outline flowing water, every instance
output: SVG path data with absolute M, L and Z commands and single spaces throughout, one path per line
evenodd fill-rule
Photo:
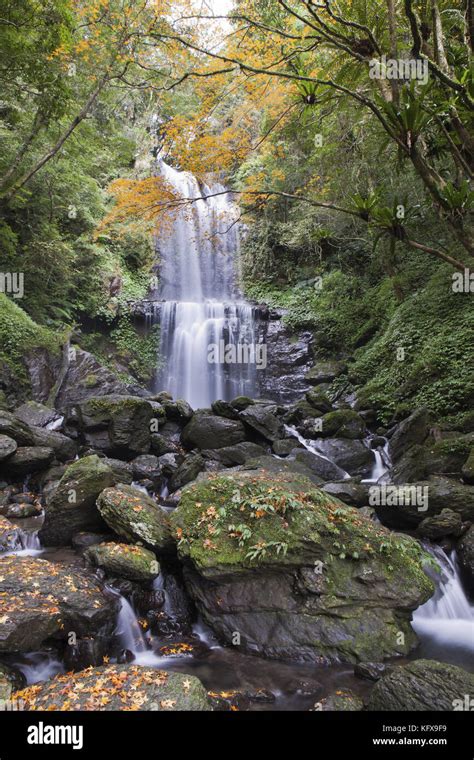
M 431 570 L 428 571 L 436 583 L 436 591 L 433 597 L 415 611 L 413 617 L 413 626 L 421 641 L 422 656 L 431 657 L 456 664 L 466 668 L 469 662 L 474 663 L 474 606 L 468 600 L 461 581 L 455 553 L 449 556 L 437 545 L 426 545 L 439 567 L 439 572 Z
M 162 303 L 159 310 L 160 334 L 160 367 L 155 378 L 155 391 L 167 390 L 176 398 L 185 398 L 194 408 L 207 407 L 216 399 L 229 400 L 239 395 L 255 395 L 256 371 L 261 349 L 257 347 L 254 308 L 242 300 L 238 285 L 239 234 L 238 212 L 225 188 L 221 184 L 201 185 L 191 173 L 178 171 L 160 161 L 160 173 L 181 198 L 200 198 L 196 202 L 180 208 L 157 243 L 160 262 L 160 290 L 158 296 Z

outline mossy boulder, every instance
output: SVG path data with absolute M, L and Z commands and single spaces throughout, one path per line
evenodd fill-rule
M 443 509 L 448 509 L 459 514 L 463 521 L 474 521 L 474 487 L 445 477 L 432 477 L 428 479 L 407 485 L 397 485 L 398 495 L 396 499 L 396 504 L 389 505 L 375 506 L 377 515 L 384 525 L 396 529 L 400 528 L 405 529 L 416 527 L 425 519 L 440 514 Z
M 465 671 L 458 667 L 430 660 L 419 660 L 404 666 L 394 667 L 376 683 L 370 695 L 367 707 L 372 711 L 447 711 L 471 709 L 469 701 L 474 693 L 474 675 Z M 468 707 L 465 706 L 466 695 L 468 700 Z
M 37 558 L 10 556 L 0 558 L 0 604 L 1 614 L 0 637 L 0 652 L 21 652 L 39 649 L 45 640 L 53 636 L 66 641 L 69 630 L 80 636 L 94 635 L 107 629 L 113 630 L 118 603 L 117 598 L 106 595 L 95 578 L 85 571 Z
M 118 535 L 132 542 L 140 542 L 156 552 L 166 553 L 171 552 L 174 546 L 167 514 L 153 499 L 134 487 L 119 483 L 116 488 L 107 488 L 100 495 L 97 501 L 98 510 L 109 527 Z
M 0 434 L 0 462 L 2 462 L 13 455 L 17 448 L 17 444 L 15 440 L 9 436 Z
M 424 538 L 432 539 L 436 539 L 450 535 L 459 537 L 463 531 L 463 524 L 461 515 L 445 507 L 439 514 L 423 519 L 417 529 L 417 533 Z
M 74 534 L 81 531 L 104 530 L 104 524 L 96 507 L 96 499 L 102 491 L 115 483 L 114 473 L 107 463 L 96 455 L 92 455 L 78 460 L 68 466 L 56 487 L 52 489 L 46 500 L 45 517 L 40 533 L 40 538 L 45 545 L 58 545 L 70 543 Z
M 179 555 L 184 562 L 187 587 L 205 621 L 225 643 L 236 645 L 235 632 L 239 632 L 238 646 L 244 651 L 269 657 L 326 662 L 355 662 L 406 654 L 416 645 L 416 637 L 410 626 L 411 612 L 433 594 L 434 586 L 423 570 L 424 553 L 417 541 L 411 538 L 392 534 L 319 489 L 301 475 L 283 470 L 269 478 L 267 473 L 254 471 L 212 475 L 183 489 L 180 503 L 171 518 L 178 542 Z
M 430 427 L 431 419 L 430 411 L 423 407 L 416 410 L 398 425 L 390 438 L 389 449 L 392 460 L 396 462 L 409 448 L 415 444 L 422 444 L 428 436 Z
M 248 407 L 240 413 L 240 419 L 252 430 L 256 432 L 268 441 L 272 442 L 283 437 L 284 433 L 283 425 L 277 413 L 277 405 L 272 405 L 268 406 L 261 404 L 255 404 Z
M 326 438 L 338 437 L 342 438 L 355 439 L 363 438 L 366 434 L 366 424 L 362 417 L 356 412 L 350 409 L 341 409 L 325 414 L 322 418 L 322 427 L 320 435 Z
M 317 388 L 312 388 L 306 392 L 305 397 L 310 406 L 322 414 L 329 413 L 333 408 L 328 396 L 321 389 Z
M 14 698 L 22 701 L 25 710 L 30 711 L 40 710 L 129 711 L 211 711 L 211 704 L 205 688 L 196 677 L 185 674 L 168 672 L 136 665 L 108 665 L 102 667 L 92 668 L 76 673 L 69 673 L 57 676 L 48 682 L 31 686 L 14 694 Z
M 306 374 L 305 378 L 308 383 L 312 385 L 317 385 L 325 383 L 330 383 L 337 377 L 342 374 L 347 370 L 347 366 L 344 362 L 336 360 L 320 360 Z
M 48 447 L 36 446 L 30 447 L 18 447 L 15 452 L 2 467 L 2 471 L 10 477 L 14 479 L 43 470 L 48 468 L 54 458 L 54 450 Z
M 181 439 L 184 445 L 189 448 L 210 449 L 217 449 L 226 446 L 234 445 L 245 440 L 246 436 L 244 426 L 242 422 L 238 420 L 233 420 L 220 416 L 204 413 L 200 414 L 195 414 L 189 423 L 183 428 Z
M 467 458 L 464 462 L 462 466 L 462 477 L 465 483 L 474 484 L 474 446 L 470 452 Z
M 153 405 L 147 400 L 137 396 L 113 395 L 106 396 L 96 396 L 69 406 L 67 413 L 66 424 L 70 427 L 75 427 L 86 445 L 103 451 L 111 456 L 130 458 L 137 455 L 148 453 L 150 449 L 151 439 L 151 421 L 154 416 Z
M 155 556 L 152 552 L 140 546 L 111 542 L 90 546 L 84 553 L 85 559 L 95 566 L 103 569 L 107 575 L 114 576 L 140 582 L 151 582 L 159 575 L 160 568 Z

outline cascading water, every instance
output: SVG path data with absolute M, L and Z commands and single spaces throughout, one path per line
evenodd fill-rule
M 459 653 L 461 658 L 459 662 L 464 663 L 466 652 L 471 658 L 474 653 L 474 607 L 468 601 L 461 582 L 455 554 L 451 558 L 439 547 L 434 545 L 424 547 L 433 555 L 440 569 L 440 573 L 430 573 L 437 584 L 436 592 L 433 597 L 415 611 L 413 617 L 413 627 L 420 637 L 428 655 L 442 654 L 444 658 L 449 654 L 448 649 Z
M 162 366 L 155 379 L 155 390 L 168 390 L 176 398 L 184 398 L 194 407 L 207 407 L 216 399 L 228 400 L 240 394 L 254 395 L 256 380 L 256 334 L 253 308 L 242 300 L 238 288 L 239 226 L 237 222 L 237 210 L 222 184 L 200 185 L 192 174 L 176 170 L 160 161 L 160 172 L 169 185 L 184 199 L 200 198 L 193 203 L 179 209 L 157 245 L 160 256 L 160 298 L 163 302 L 160 309 L 160 355 Z M 253 359 L 248 350 L 254 350 Z

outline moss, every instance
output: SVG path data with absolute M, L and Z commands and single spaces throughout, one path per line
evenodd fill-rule
M 4 362 L 12 372 L 18 382 L 25 390 L 29 389 L 29 377 L 24 362 L 24 355 L 34 349 L 44 349 L 53 356 L 60 356 L 61 346 L 66 336 L 62 333 L 56 333 L 43 326 L 36 324 L 20 306 L 11 300 L 4 294 L 0 292 L 0 363 Z
M 433 586 L 423 571 L 422 560 L 424 554 L 418 542 L 404 536 L 395 536 L 386 529 L 362 517 L 359 512 L 316 488 L 305 478 L 289 473 L 272 474 L 271 480 L 263 473 L 242 473 L 212 476 L 183 490 L 180 504 L 171 519 L 175 529 L 181 556 L 190 558 L 200 569 L 233 566 L 233 571 L 261 565 L 295 565 L 314 564 L 315 548 L 321 559 L 332 564 L 329 579 L 339 587 L 352 575 L 354 562 L 363 564 L 365 560 L 379 560 L 381 571 L 392 581 L 400 571 L 401 576 L 420 585 L 429 597 Z

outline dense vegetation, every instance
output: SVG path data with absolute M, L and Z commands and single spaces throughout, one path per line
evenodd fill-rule
M 4 317 L 2 357 L 13 370 L 22 352 L 21 341 L 10 351 L 20 307 L 36 322 L 60 336 L 72 329 L 80 344 L 99 358 L 147 383 L 155 361 L 156 335 L 138 335 L 128 307 L 146 296 L 154 270 L 153 229 L 165 211 L 180 203 L 153 175 L 152 158 L 158 154 L 204 178 L 209 170 L 219 173 L 239 194 L 248 232 L 243 249 L 244 286 L 248 297 L 286 308 L 290 327 L 314 331 L 317 354 L 351 358 L 350 378 L 385 419 L 423 402 L 441 417 L 455 419 L 472 401 L 472 293 L 453 293 L 452 274 L 472 265 L 472 84 L 469 73 L 472 50 L 469 4 L 452 0 L 425 0 L 403 4 L 341 0 L 336 11 L 327 3 L 238 0 L 223 28 L 191 2 L 154 2 L 138 7 L 127 0 L 72 3 L 68 0 L 3 0 L 0 25 L 1 83 L 0 134 L 0 251 L 2 272 L 24 272 L 25 297 L 14 306 L 1 302 Z M 383 56 L 426 64 L 426 76 L 405 79 L 371 76 L 371 62 Z M 218 50 L 210 43 L 218 32 L 224 40 Z

